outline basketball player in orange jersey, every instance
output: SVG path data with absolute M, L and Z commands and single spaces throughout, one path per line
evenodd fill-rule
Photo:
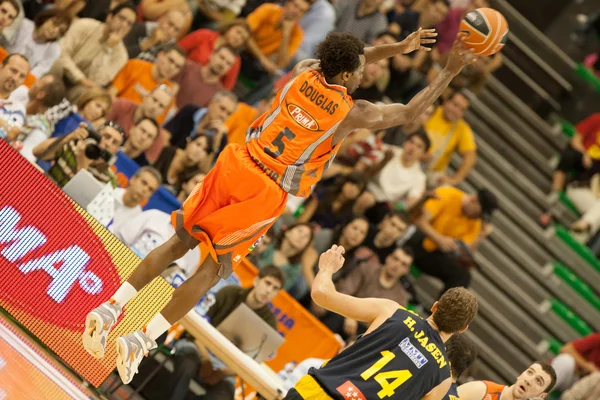
M 445 68 L 430 84 L 407 104 L 376 105 L 365 101 L 353 101 L 350 95 L 360 84 L 365 64 L 424 48 L 423 44 L 432 43 L 437 34 L 432 30 L 418 30 L 403 41 L 395 44 L 365 48 L 362 42 L 350 34 L 332 33 L 320 44 L 317 54 L 318 60 L 306 60 L 296 66 L 292 79 L 278 93 L 271 108 L 252 124 L 248 132 L 246 145 L 230 144 L 222 151 L 216 164 L 185 202 L 180 210 L 173 213 L 172 221 L 177 233 L 149 254 L 108 302 L 104 303 L 87 315 L 83 337 L 84 348 L 95 357 L 103 357 L 109 331 L 117 321 L 123 306 L 173 262 L 201 243 L 208 249 L 209 254 L 194 275 L 175 290 L 170 301 L 144 329 L 117 339 L 117 368 L 124 383 L 130 382 L 145 354 L 157 345 L 155 340 L 194 307 L 202 297 L 219 279 L 228 277 L 232 271 L 251 250 L 284 210 L 288 193 L 307 198 L 311 186 L 317 183 L 335 155 L 345 137 L 352 131 L 359 128 L 382 129 L 411 122 L 432 104 L 464 66 L 474 61 L 473 53 L 465 49 L 462 37 L 457 39 Z
M 458 392 L 460 400 L 525 400 L 536 397 L 541 398 L 546 398 L 556 383 L 556 374 L 552 366 L 546 363 L 536 362 L 525 371 L 518 377 L 516 382 L 511 386 L 500 385 L 489 381 L 475 381 L 463 384 L 458 388 Z

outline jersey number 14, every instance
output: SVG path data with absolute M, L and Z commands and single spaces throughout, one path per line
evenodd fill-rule
M 408 379 L 412 377 L 412 373 L 408 370 L 395 370 L 384 372 L 379 371 L 397 356 L 393 353 L 387 350 L 381 352 L 382 358 L 375 363 L 361 374 L 361 379 L 367 380 L 374 377 L 375 381 L 383 388 L 377 393 L 379 398 L 392 397 L 398 387 L 405 383 Z

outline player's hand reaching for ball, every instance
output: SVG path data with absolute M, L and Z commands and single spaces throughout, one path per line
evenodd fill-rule
M 334 245 L 332 247 L 320 256 L 319 263 L 319 270 L 325 272 L 333 274 L 342 268 L 345 260 L 344 256 L 345 250 L 342 246 Z
M 456 39 L 450 52 L 448 60 L 446 66 L 446 70 L 456 75 L 458 75 L 464 67 L 475 62 L 477 59 L 472 50 L 467 49 L 464 43 L 465 34 L 460 32 Z
M 424 29 L 420 28 L 416 31 L 407 36 L 400 44 L 402 48 L 402 53 L 407 54 L 417 50 L 431 51 L 431 48 L 423 45 L 429 44 L 433 44 L 437 41 L 434 38 L 438 36 L 437 32 L 433 29 Z

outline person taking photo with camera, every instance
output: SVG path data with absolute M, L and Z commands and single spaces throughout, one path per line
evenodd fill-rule
M 85 169 L 89 172 L 99 181 L 103 183 L 110 183 L 116 188 L 116 177 L 110 169 L 110 165 L 114 163 L 116 155 L 124 140 L 125 135 L 123 129 L 118 125 L 112 122 L 106 122 L 97 132 L 91 127 L 84 123 L 68 135 L 58 138 L 51 138 L 41 143 L 33 149 L 33 153 L 38 159 L 54 162 L 47 175 L 56 182 L 61 188 L 79 171 Z

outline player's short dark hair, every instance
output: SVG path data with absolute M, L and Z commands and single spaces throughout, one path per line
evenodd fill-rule
M 283 271 L 278 267 L 274 265 L 268 265 L 264 267 L 262 267 L 259 271 L 258 278 L 261 279 L 268 277 L 271 277 L 279 281 L 282 288 L 285 284 L 285 277 Z
M 474 342 L 469 339 L 464 334 L 456 333 L 445 343 L 447 357 L 451 367 L 452 376 L 456 380 L 469 368 L 478 356 L 478 352 Z
M 72 18 L 68 13 L 68 12 L 60 8 L 52 7 L 37 14 L 34 20 L 35 27 L 37 28 L 41 27 L 44 23 L 53 18 L 57 21 L 55 23 L 67 25 L 68 28 L 71 24 Z
M 320 63 L 320 69 L 326 79 L 330 79 L 343 72 L 354 72 L 360 67 L 360 55 L 364 54 L 364 44 L 361 40 L 349 33 L 331 32 L 327 36 L 324 41 L 319 44 L 316 51 L 316 56 Z
M 557 377 L 555 370 L 550 364 L 543 362 L 537 361 L 532 364 L 538 364 L 542 369 L 542 370 L 550 376 L 551 380 L 550 382 L 544 391 L 544 393 L 549 393 L 554 387 L 556 383 Z
M 461 287 L 456 287 L 450 289 L 443 294 L 439 300 L 437 309 L 433 314 L 433 321 L 441 332 L 450 333 L 450 334 L 460 332 L 469 326 L 477 314 L 478 310 L 478 302 L 476 298 L 468 289 Z
M 137 11 L 136 7 L 134 3 L 130 1 L 126 1 L 116 6 L 110 10 L 109 11 L 108 15 L 110 15 L 114 16 L 118 14 L 123 10 L 125 9 L 129 9 L 133 11 L 136 15 L 137 17 Z

